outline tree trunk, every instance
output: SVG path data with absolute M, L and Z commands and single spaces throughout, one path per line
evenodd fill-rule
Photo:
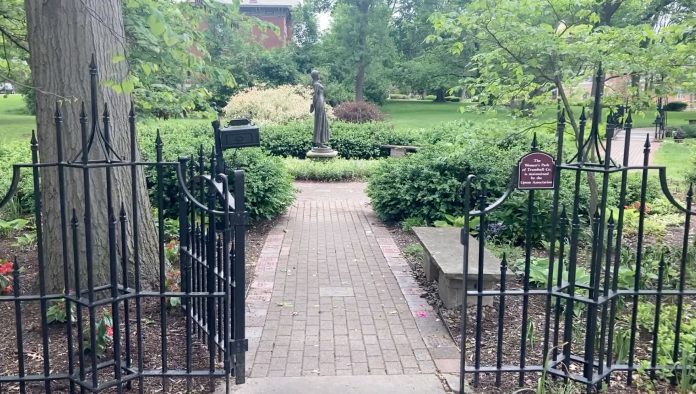
M 437 88 L 436 91 L 436 97 L 434 101 L 434 102 L 441 103 L 446 101 L 445 98 L 445 89 L 441 88 Z
M 44 163 L 56 162 L 58 156 L 54 114 L 58 101 L 63 118 L 62 141 L 65 161 L 79 161 L 82 148 L 79 115 L 82 100 L 90 108 L 90 76 L 88 67 L 93 54 L 96 60 L 100 83 L 97 89 L 97 100 L 99 108 L 108 103 L 111 122 L 111 147 L 120 157 L 130 161 L 128 114 L 131 102 L 128 94 L 118 94 L 103 85 L 104 80 L 121 81 L 127 74 L 126 62 L 112 62 L 113 57 L 125 54 L 125 36 L 122 16 L 121 1 L 85 0 L 53 0 L 49 1 L 25 0 L 32 78 L 36 88 L 37 118 L 40 161 Z M 118 219 L 121 203 L 125 206 L 128 219 L 127 231 L 128 257 L 132 257 L 133 241 L 131 178 L 129 168 L 112 169 L 112 207 L 107 206 L 105 169 L 90 169 L 92 258 L 89 262 L 86 255 L 85 216 L 85 203 L 82 169 L 65 168 L 65 206 L 69 221 L 73 208 L 79 220 L 78 249 L 82 276 L 86 281 L 85 268 L 90 263 L 94 272 L 94 287 L 110 283 L 109 264 L 108 217 L 109 207 Z M 69 223 L 67 240 L 62 239 L 63 223 L 61 219 L 58 170 L 52 166 L 41 171 L 42 215 L 46 284 L 47 292 L 62 292 L 64 288 L 74 288 L 73 259 L 73 246 Z M 141 278 L 145 287 L 158 277 L 157 255 L 158 245 L 143 172 L 141 167 L 137 172 L 137 196 Z M 95 142 L 90 151 L 90 160 L 104 159 L 104 153 Z M 67 258 L 69 277 L 68 284 L 64 280 L 63 258 Z M 63 242 L 67 242 L 67 256 L 63 252 Z M 122 251 L 116 249 L 116 254 L 120 257 Z M 85 290 L 85 282 L 79 286 Z
M 359 55 L 356 67 L 355 92 L 355 101 L 358 102 L 364 101 L 364 90 L 365 74 L 368 62 L 367 55 L 367 34 L 369 19 L 369 11 L 371 0 L 361 0 L 357 2 L 358 22 L 358 28 L 357 32 L 358 36 L 357 49 Z

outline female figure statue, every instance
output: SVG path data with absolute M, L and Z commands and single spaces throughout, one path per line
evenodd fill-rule
M 313 88 L 313 100 L 310 109 L 310 113 L 314 112 L 314 125 L 313 146 L 320 148 L 327 148 L 326 144 L 330 138 L 330 133 L 327 114 L 326 114 L 324 93 L 324 89 L 320 81 L 319 70 L 312 70 L 311 73 Z

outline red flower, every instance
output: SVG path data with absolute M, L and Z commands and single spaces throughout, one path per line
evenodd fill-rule
M 8 284 L 3 290 L 2 293 L 3 294 L 9 295 L 13 293 L 13 288 L 12 284 Z
M 106 329 L 106 333 L 109 338 L 112 338 L 113 336 L 113 327 L 109 326 L 107 326 Z
M 11 273 L 13 269 L 13 265 L 11 262 L 7 261 L 7 262 L 0 264 L 0 275 L 7 275 Z

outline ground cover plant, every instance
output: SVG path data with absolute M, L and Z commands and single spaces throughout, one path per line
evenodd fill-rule
M 305 160 L 293 158 L 284 158 L 283 161 L 291 176 L 296 180 L 328 182 L 365 180 L 370 176 L 379 163 L 379 160 L 370 160 L 348 159 L 337 158 L 332 160 L 323 161 L 317 160 Z

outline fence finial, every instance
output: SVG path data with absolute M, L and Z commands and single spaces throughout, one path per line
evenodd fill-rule
M 538 150 L 537 133 L 535 132 L 534 131 L 533 138 L 531 146 L 531 150 L 534 151 Z

